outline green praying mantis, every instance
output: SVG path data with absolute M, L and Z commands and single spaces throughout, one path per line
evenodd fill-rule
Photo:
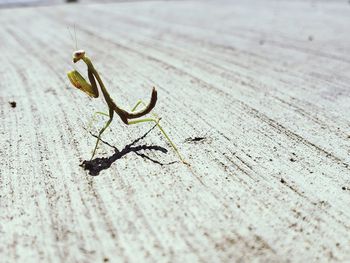
M 69 79 L 73 86 L 84 92 L 91 97 L 95 98 L 99 98 L 99 91 L 97 86 L 97 82 L 103 95 L 109 110 L 109 113 L 97 112 L 94 114 L 99 114 L 110 117 L 109 118 L 104 127 L 99 132 L 95 146 L 92 155 L 91 160 L 95 155 L 103 132 L 108 128 L 112 121 L 115 112 L 125 124 L 129 125 L 143 123 L 152 122 L 156 125 L 175 151 L 183 163 L 188 164 L 184 159 L 175 145 L 159 123 L 161 118 L 154 114 L 153 115 L 154 118 L 140 118 L 150 113 L 155 106 L 157 101 L 157 90 L 153 87 L 150 100 L 148 104 L 145 103 L 141 100 L 139 100 L 130 112 L 123 109 L 116 105 L 107 90 L 99 74 L 92 63 L 89 57 L 86 55 L 84 50 L 78 50 L 73 53 L 73 62 L 76 63 L 81 60 L 86 64 L 89 82 L 89 84 L 85 79 L 77 70 L 73 70 L 67 73 Z M 141 104 L 145 107 L 138 111 L 136 111 Z

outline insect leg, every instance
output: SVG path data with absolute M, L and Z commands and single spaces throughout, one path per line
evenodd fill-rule
M 141 100 L 142 99 L 138 100 L 136 104 L 132 109 L 131 111 L 133 112 L 137 109 L 140 104 L 147 105 Z
M 110 119 L 106 122 L 105 126 L 101 129 L 98 135 L 98 136 L 95 147 L 93 151 L 93 153 L 91 159 L 93 158 L 96 152 L 100 139 L 102 134 L 108 127 L 112 121 L 113 119 L 114 112 L 111 108 L 109 111 L 109 115 Z
M 96 117 L 98 114 L 109 117 L 110 115 L 108 113 L 100 112 L 95 112 L 92 116 L 89 122 L 88 123 L 88 130 L 90 130 L 93 123 L 94 122 L 96 121 Z
M 131 112 L 137 111 L 135 110 L 139 107 L 138 106 L 142 104 L 142 105 L 146 107 L 147 105 L 144 101 L 140 99 L 140 100 L 137 101 L 136 105 L 132 108 Z M 156 114 L 153 112 L 149 113 L 152 114 L 154 118 L 161 120 L 160 119 L 160 117 Z
M 146 119 L 142 119 L 130 121 L 128 123 L 129 125 L 142 123 L 149 122 L 154 122 L 157 126 L 163 135 L 171 145 L 174 150 L 177 154 L 180 159 L 183 163 L 188 164 L 184 159 L 180 153 L 176 146 L 172 141 L 168 135 L 164 130 L 159 123 L 160 119 L 150 118 L 144 118 Z M 141 101 L 139 104 L 142 103 Z

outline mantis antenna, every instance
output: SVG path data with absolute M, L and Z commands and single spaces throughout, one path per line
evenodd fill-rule
M 78 50 L 77 43 L 76 29 L 76 26 L 74 22 L 74 29 L 75 41 L 76 47 L 75 45 L 76 49 L 77 50 Z
M 76 25 L 75 22 L 73 26 L 74 32 L 74 39 L 72 33 L 67 25 L 67 29 L 71 38 L 74 43 L 75 41 L 75 50 L 78 50 L 77 43 L 76 29 Z
M 107 90 L 99 74 L 93 65 L 89 57 L 87 57 L 84 50 L 78 50 L 73 53 L 73 62 L 76 63 L 81 60 L 86 64 L 88 73 L 89 82 L 87 82 L 83 76 L 76 70 L 71 71 L 66 74 L 73 86 L 84 92 L 91 97 L 95 98 L 99 97 L 99 90 L 97 84 L 97 82 L 102 93 L 109 110 L 109 113 L 96 112 L 97 114 L 101 114 L 109 117 L 109 119 L 99 133 L 97 139 L 92 155 L 91 159 L 94 157 L 103 132 L 108 128 L 112 121 L 115 113 L 119 116 L 122 121 L 127 125 L 149 122 L 154 122 L 172 147 L 183 163 L 189 165 L 184 159 L 175 145 L 159 123 L 161 119 L 157 117 L 157 115 L 153 114 L 154 118 L 146 118 L 138 119 L 144 116 L 151 112 L 155 106 L 157 101 L 157 90 L 153 87 L 150 100 L 148 104 L 145 103 L 141 100 L 139 100 L 130 112 L 123 109 L 116 105 Z M 144 105 L 143 109 L 136 111 L 140 105 Z
M 69 27 L 67 25 L 67 29 L 73 43 L 74 43 L 74 39 Z M 75 41 L 76 45 L 75 49 L 77 50 L 77 41 L 76 43 Z

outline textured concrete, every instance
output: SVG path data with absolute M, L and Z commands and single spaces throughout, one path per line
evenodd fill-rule
M 0 262 L 291 262 L 350 262 L 350 88 L 350 4 L 345 1 L 257 1 L 159 2 L 100 4 L 8 9 L 0 10 L 0 242 Z M 162 124 L 192 167 L 183 165 L 161 134 L 149 124 L 127 127 L 117 117 L 103 137 L 106 144 L 101 144 L 96 158 L 109 158 L 109 166 L 91 175 L 78 164 L 89 159 L 96 139 L 88 132 L 96 133 L 105 120 L 102 116 L 89 130 L 88 123 L 94 111 L 107 111 L 102 99 L 91 99 L 70 85 L 65 73 L 72 69 L 71 55 L 76 46 L 67 29 L 75 24 L 78 48 L 86 49 L 115 101 L 129 109 L 140 98 L 148 99 L 153 85 L 158 89 L 159 100 L 154 111 L 162 117 Z M 85 67 L 79 63 L 78 68 L 85 74 Z

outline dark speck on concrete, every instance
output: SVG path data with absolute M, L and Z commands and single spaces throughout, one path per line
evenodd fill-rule
M 193 138 L 189 138 L 185 139 L 185 142 L 197 142 L 202 141 L 206 139 L 205 137 L 195 137 Z
M 10 104 L 12 108 L 16 108 L 16 102 L 15 101 L 12 101 L 8 103 Z

